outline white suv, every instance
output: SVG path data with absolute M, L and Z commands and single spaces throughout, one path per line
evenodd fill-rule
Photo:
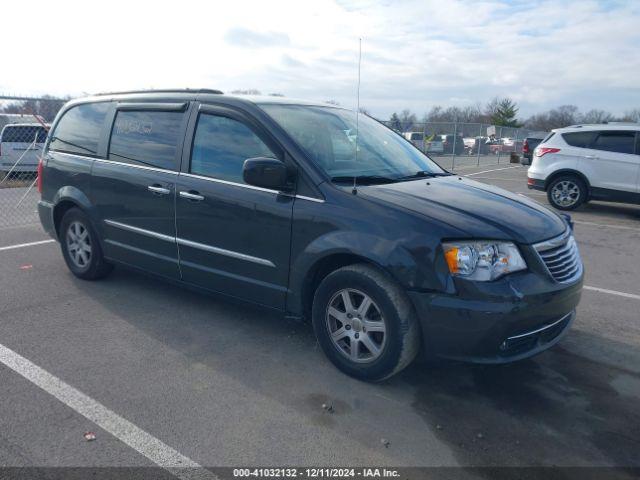
M 628 203 L 640 203 L 640 124 L 611 124 L 580 125 L 554 130 L 543 140 L 535 150 L 531 165 L 528 171 L 528 188 L 546 191 L 550 203 L 555 207 L 562 210 L 571 210 L 592 199 Z

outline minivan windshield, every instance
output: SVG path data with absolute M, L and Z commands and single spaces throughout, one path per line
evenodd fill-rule
M 364 114 L 360 114 L 356 120 L 356 113 L 343 109 L 331 107 L 273 104 L 263 104 L 259 106 L 287 131 L 287 132 L 319 167 L 331 177 L 334 182 L 350 182 L 355 178 L 362 183 L 385 183 L 406 180 L 417 177 L 448 175 L 445 171 L 401 136 Z M 356 153 L 356 128 L 358 130 L 357 149 Z

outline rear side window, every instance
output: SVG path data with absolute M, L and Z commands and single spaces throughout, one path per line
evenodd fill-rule
M 635 132 L 631 131 L 601 131 L 593 143 L 591 148 L 599 150 L 608 151 L 619 153 L 633 154 L 635 146 Z
M 550 139 L 554 137 L 555 133 L 556 132 L 552 132 L 548 134 L 540 143 L 544 143 L 549 141 Z
M 35 141 L 37 143 L 44 143 L 47 133 L 44 127 L 35 125 L 33 126 L 8 126 L 3 129 L 1 142 L 12 143 L 31 143 Z
M 574 132 L 561 134 L 563 138 L 568 145 L 575 147 L 584 148 L 588 148 L 592 142 L 595 136 L 596 132 L 588 131 L 581 132 Z
M 227 117 L 207 114 L 200 114 L 193 142 L 190 171 L 192 173 L 238 183 L 244 183 L 242 172 L 244 161 L 249 158 L 260 157 L 266 157 L 277 158 L 273 152 L 248 126 L 241 122 Z
M 118 111 L 113 125 L 110 142 L 108 159 L 115 161 L 132 164 L 172 170 L 177 170 L 176 151 L 184 113 L 180 112 L 158 111 Z
M 420 133 L 412 133 L 411 136 L 411 140 L 414 141 L 422 140 L 422 134 Z
M 106 115 L 110 105 L 107 101 L 99 103 L 84 104 L 73 107 L 67 111 L 58 123 L 53 134 L 49 146 L 50 150 L 72 153 L 89 156 L 97 156 L 98 146 L 101 132 Z

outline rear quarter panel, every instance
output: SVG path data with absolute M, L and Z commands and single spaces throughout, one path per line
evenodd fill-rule
M 537 179 L 546 180 L 554 173 L 561 170 L 577 170 L 579 167 L 579 160 L 580 156 L 576 148 L 565 146 L 558 146 L 545 144 L 541 144 L 537 148 L 547 147 L 545 146 L 560 148 L 560 151 L 556 153 L 548 153 L 541 157 L 537 157 L 534 153 L 530 167 L 528 171 L 528 176 Z
M 43 170 L 43 181 L 42 200 L 55 204 L 65 200 L 70 200 L 87 210 L 91 216 L 89 200 L 91 171 L 94 160 L 88 157 L 58 152 L 50 151 L 45 154 L 45 166 Z

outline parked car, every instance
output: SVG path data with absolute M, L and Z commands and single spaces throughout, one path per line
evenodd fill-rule
M 629 203 L 640 203 L 640 124 L 623 125 L 619 124 L 600 124 L 596 125 L 579 125 L 555 130 L 541 142 L 535 150 L 531 166 L 528 170 L 528 188 L 547 191 L 548 201 L 555 207 L 561 210 L 571 210 L 590 200 L 599 200 Z
M 425 149 L 424 148 L 424 134 L 421 130 L 420 132 L 406 132 L 402 135 L 408 140 L 415 146 L 421 150 Z
M 106 276 L 116 264 L 136 268 L 199 290 L 218 293 L 273 309 L 295 319 L 310 319 L 322 350 L 339 369 L 358 378 L 375 381 L 387 378 L 407 366 L 422 349 L 424 354 L 485 363 L 504 363 L 537 354 L 558 342 L 572 324 L 582 288 L 583 268 L 568 220 L 524 197 L 447 172 L 391 130 L 363 115 L 359 116 L 358 150 L 334 152 L 332 145 L 355 141 L 356 114 L 339 107 L 274 97 L 233 97 L 214 91 L 159 91 L 155 92 L 102 95 L 71 101 L 58 113 L 39 168 L 39 216 L 45 230 L 60 242 L 63 258 L 74 276 L 91 280 Z
M 490 153 L 496 155 L 503 155 L 518 151 L 519 151 L 523 142 L 512 139 L 498 139 L 488 144 Z
M 422 151 L 427 153 L 438 154 L 443 153 L 443 144 L 439 137 L 435 135 L 427 136 L 422 132 L 405 132 L 404 137 L 408 140 L 415 146 Z
M 470 153 L 475 145 L 475 137 L 464 137 L 463 140 L 464 145 L 466 153 Z
M 9 172 L 16 173 L 35 173 L 36 171 L 40 154 L 47 135 L 47 131 L 45 127 L 39 124 L 9 124 L 4 126 L 0 132 L 0 178 Z
M 475 155 L 479 154 L 484 155 L 491 153 L 490 146 L 496 143 L 487 137 L 475 137 L 473 146 L 468 150 L 468 154 Z
M 462 135 L 443 134 L 439 136 L 441 137 L 443 144 L 443 154 L 453 154 L 455 149 L 455 154 L 458 155 L 464 153 L 465 149 L 464 141 Z
M 533 152 L 543 139 L 542 137 L 537 137 L 529 136 L 524 139 L 522 146 L 522 159 L 521 161 L 522 165 L 531 165 L 533 156 Z
M 439 136 L 433 135 L 431 139 L 427 140 L 427 153 L 434 154 L 444 154 L 444 144 L 441 140 Z

